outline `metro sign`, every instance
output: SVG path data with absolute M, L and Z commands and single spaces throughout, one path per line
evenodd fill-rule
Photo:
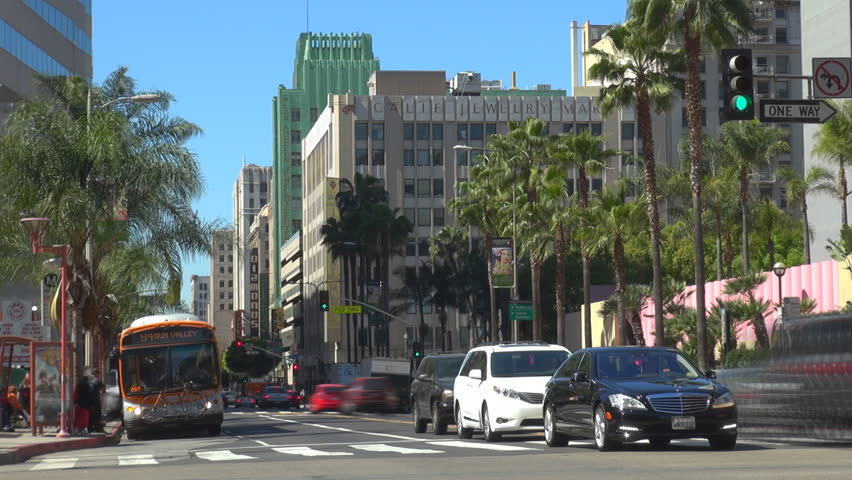
M 816 124 L 826 122 L 838 112 L 832 106 L 824 101 L 818 100 L 796 100 L 766 99 L 760 101 L 760 121 L 767 123 L 811 123 Z

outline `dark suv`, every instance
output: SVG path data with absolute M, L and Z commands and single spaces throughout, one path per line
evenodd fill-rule
M 448 424 L 454 424 L 453 397 L 453 387 L 455 379 L 466 354 L 442 354 L 429 356 L 423 359 L 415 375 L 410 389 L 413 426 L 416 433 L 425 433 L 427 423 L 432 423 L 434 434 L 439 435 L 445 433 Z

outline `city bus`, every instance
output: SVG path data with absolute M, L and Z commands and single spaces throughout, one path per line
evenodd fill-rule
M 220 434 L 223 417 L 223 403 L 221 397 L 221 372 L 218 351 L 213 327 L 192 314 L 165 314 L 139 318 L 120 334 L 118 350 L 119 387 L 122 399 L 122 414 L 128 438 L 135 440 L 140 434 L 191 429 L 205 429 L 212 435 Z

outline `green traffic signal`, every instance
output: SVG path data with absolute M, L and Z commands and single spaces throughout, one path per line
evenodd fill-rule
M 319 304 L 321 311 L 325 312 L 329 311 L 330 307 L 329 296 L 329 292 L 326 290 L 319 290 L 318 293 L 319 300 Z
M 743 95 L 736 95 L 732 100 L 732 106 L 736 112 L 744 112 L 748 111 L 751 107 L 753 103 L 753 99 L 747 96 Z

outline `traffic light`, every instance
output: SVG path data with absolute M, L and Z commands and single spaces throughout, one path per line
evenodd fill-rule
M 319 290 L 318 294 L 319 300 L 319 305 L 321 310 L 325 312 L 329 311 L 330 307 L 329 300 L 329 292 L 326 290 Z
M 421 342 L 413 342 L 413 357 L 416 359 L 421 359 L 423 354 Z
M 742 120 L 752 120 L 755 116 L 755 105 L 752 49 L 725 49 L 721 51 L 722 71 L 722 80 L 723 98 L 725 102 L 723 121 Z
M 243 341 L 241 339 L 237 339 L 235 342 L 236 347 L 243 347 L 244 345 Z
M 294 373 L 299 371 L 299 365 L 298 363 L 294 363 L 292 366 L 292 369 Z

